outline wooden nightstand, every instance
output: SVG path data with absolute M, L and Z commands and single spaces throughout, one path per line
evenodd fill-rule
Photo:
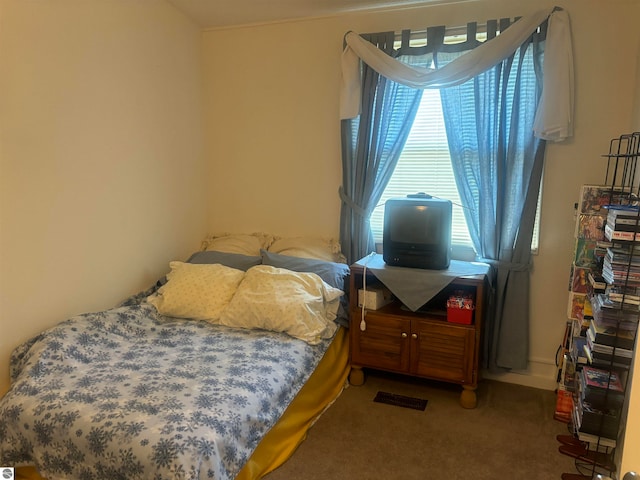
M 383 370 L 459 384 L 463 387 L 459 403 L 465 408 L 475 408 L 477 401 L 478 368 L 483 319 L 485 311 L 485 290 L 486 274 L 477 274 L 456 277 L 423 307 L 414 313 L 397 300 L 377 310 L 365 310 L 365 330 L 360 329 L 362 310 L 358 305 L 358 291 L 362 288 L 365 268 L 360 262 L 351 265 L 350 284 L 350 309 L 351 317 L 350 340 L 351 370 L 349 378 L 351 385 L 362 385 L 364 381 L 363 367 Z M 452 292 L 460 290 L 471 293 L 475 298 L 475 307 L 471 325 L 447 322 L 446 301 Z M 378 280 L 370 270 L 366 270 L 367 284 L 371 284 Z

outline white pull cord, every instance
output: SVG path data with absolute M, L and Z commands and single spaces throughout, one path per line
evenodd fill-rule
M 364 332 L 366 329 L 365 313 L 366 295 L 366 276 L 368 263 L 375 254 L 375 252 L 371 252 L 367 257 L 364 263 L 363 276 L 363 283 L 362 287 L 363 293 L 362 297 L 361 314 L 360 330 Z

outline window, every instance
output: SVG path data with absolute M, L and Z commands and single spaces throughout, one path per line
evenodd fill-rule
M 433 196 L 450 200 L 453 204 L 452 235 L 453 258 L 472 260 L 475 255 L 453 173 L 444 123 L 439 90 L 433 89 L 425 89 L 413 126 L 392 177 L 370 219 L 371 229 L 376 243 L 382 243 L 384 214 L 384 203 L 388 198 L 403 197 L 411 193 L 423 192 Z M 540 196 L 539 198 L 532 242 L 532 251 L 536 251 L 538 246 L 539 230 Z
M 415 121 L 393 175 L 382 196 L 379 204 L 372 214 L 370 221 L 375 242 L 381 242 L 384 216 L 384 203 L 388 198 L 403 197 L 410 193 L 424 192 L 435 197 L 443 198 L 453 201 L 452 244 L 463 252 L 473 254 L 472 245 L 454 178 L 449 154 L 440 98 L 438 90 L 426 89 L 423 94 Z

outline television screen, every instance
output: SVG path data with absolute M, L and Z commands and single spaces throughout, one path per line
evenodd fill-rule
M 400 205 L 396 207 L 389 205 L 395 211 L 391 214 L 389 230 L 392 242 L 397 242 L 434 245 L 441 241 L 442 218 L 443 208 L 423 205 Z
M 450 201 L 436 198 L 426 195 L 416 195 L 405 198 L 388 199 L 385 205 L 383 239 L 383 259 L 389 265 L 428 269 L 445 269 L 450 266 L 452 205 Z

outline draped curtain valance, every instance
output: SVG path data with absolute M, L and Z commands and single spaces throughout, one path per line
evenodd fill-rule
M 565 10 L 557 8 L 544 10 L 521 18 L 499 35 L 438 69 L 434 70 L 411 66 L 397 60 L 354 32 L 348 32 L 345 36 L 345 45 L 342 62 L 341 119 L 356 118 L 360 114 L 361 91 L 361 61 L 385 77 L 403 85 L 418 89 L 433 88 L 443 88 L 462 84 L 499 63 L 513 54 L 544 22 L 548 20 L 543 70 L 543 89 L 534 124 L 534 136 L 545 140 L 560 141 L 573 135 L 573 59 L 569 18 Z

